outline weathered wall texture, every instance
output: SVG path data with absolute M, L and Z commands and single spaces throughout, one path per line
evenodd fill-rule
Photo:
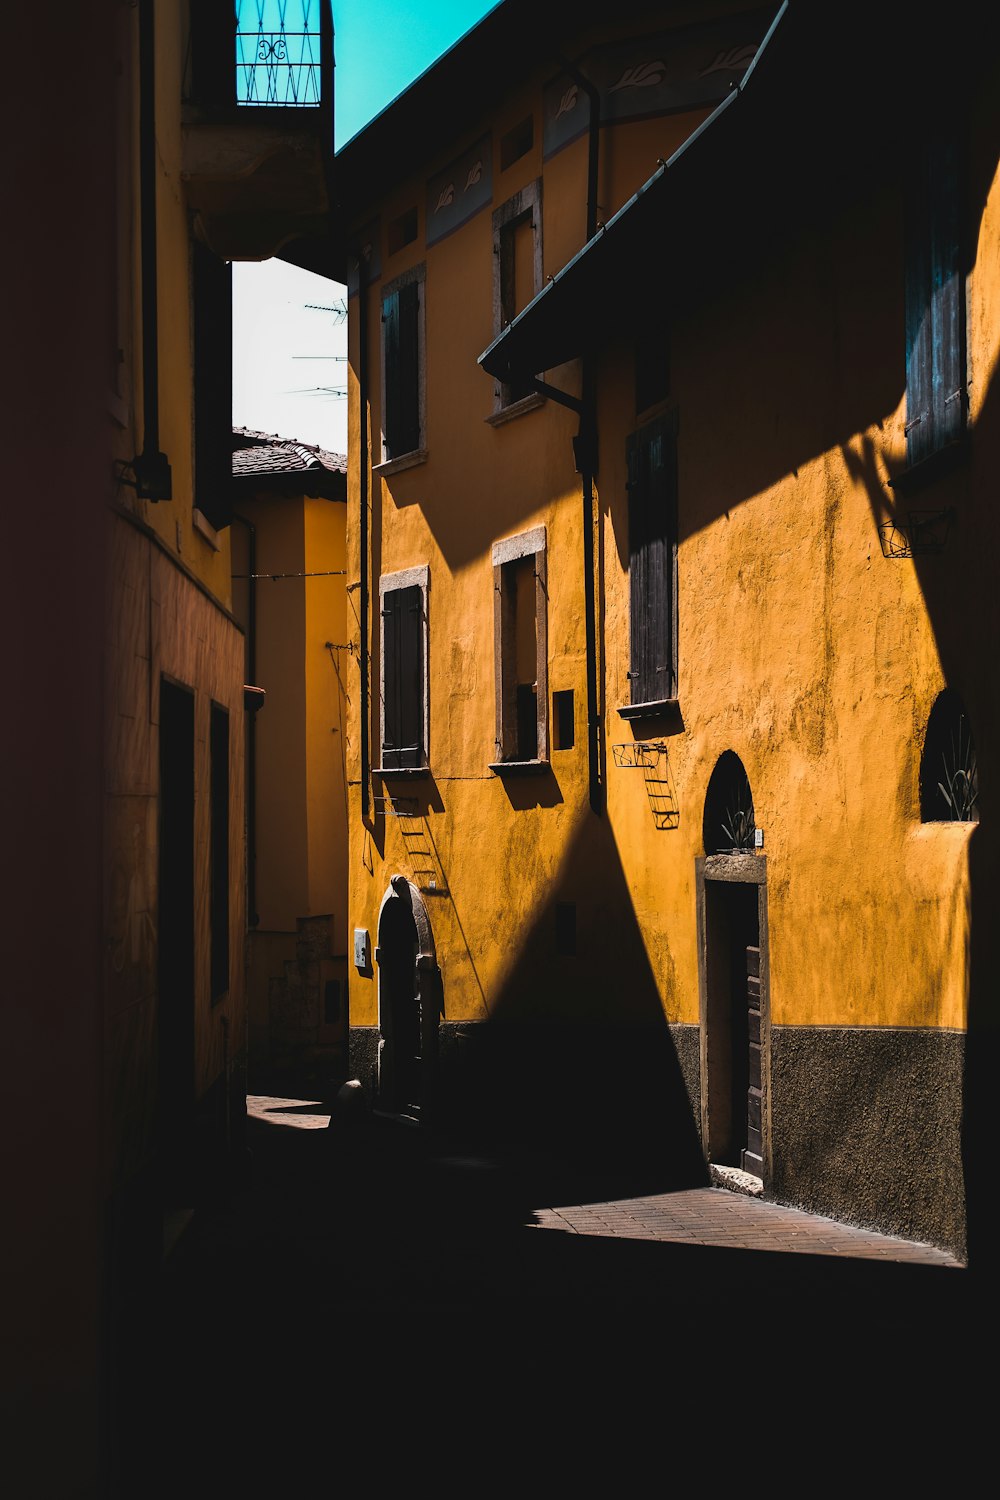
M 378 765 L 378 577 L 423 563 L 429 566 L 430 735 L 428 775 L 404 785 L 374 777 L 372 816 L 361 817 L 358 675 L 349 693 L 351 925 L 376 932 L 379 902 L 397 871 L 420 885 L 403 826 L 414 829 L 435 863 L 435 898 L 424 892 L 442 972 L 445 1028 L 511 1029 L 501 1076 L 533 1075 L 557 1096 L 573 1095 L 553 1054 L 533 1065 L 529 1029 L 589 1022 L 633 1027 L 631 1042 L 606 1051 L 608 1072 L 628 1079 L 651 1028 L 666 1049 L 701 1022 L 695 877 L 706 789 L 719 755 L 732 749 L 747 768 L 767 860 L 773 1194 L 852 1219 L 958 1247 L 963 1237 L 960 1038 L 969 1019 L 976 951 L 971 863 L 996 864 L 986 825 L 993 793 L 981 768 L 995 763 L 996 674 L 983 671 L 983 653 L 1000 632 L 983 554 L 996 530 L 986 477 L 995 440 L 989 395 L 998 342 L 996 139 L 987 134 L 977 144 L 976 253 L 968 281 L 971 462 L 913 503 L 957 510 L 944 553 L 898 560 L 883 557 L 878 525 L 907 516 L 887 480 L 905 464 L 902 196 L 898 184 L 831 202 L 788 235 L 770 265 L 757 258 L 673 309 L 669 399 L 640 416 L 635 409 L 632 325 L 604 350 L 598 369 L 599 462 L 595 522 L 605 818 L 588 810 L 582 505 L 571 445 L 577 419 L 552 401 L 499 427 L 488 424 L 494 389 L 475 361 L 491 339 L 492 244 L 488 209 L 429 248 L 421 238 L 393 257 L 381 243 L 381 277 L 367 292 L 369 389 L 359 390 L 359 296 L 351 298 L 350 449 L 356 457 L 365 420 L 369 455 L 380 459 L 380 287 L 411 265 L 426 262 L 426 461 L 401 473 L 368 476 L 370 556 L 360 556 L 358 463 L 350 464 L 348 540 L 352 586 L 367 570 L 374 602 L 369 620 L 372 759 Z M 630 700 L 626 437 L 661 412 L 678 415 L 679 705 L 658 719 L 627 723 L 616 711 Z M 494 775 L 492 542 L 543 524 L 547 534 L 549 691 L 574 690 L 577 737 L 539 776 Z M 946 683 L 961 692 L 977 737 L 984 825 L 920 823 L 918 769 L 928 712 Z M 581 244 L 587 148 L 580 140 L 543 164 L 537 147 L 504 174 L 495 159 L 493 206 L 543 174 L 544 274 L 554 273 Z M 619 205 L 702 117 L 697 113 L 603 131 L 601 204 Z M 376 181 L 358 224 L 424 204 L 424 182 L 492 122 L 495 134 L 540 99 L 536 86 L 383 199 Z M 642 771 L 616 765 L 614 744 L 654 743 L 679 816 L 659 828 Z M 377 972 L 351 972 L 351 1026 L 378 1026 Z M 676 1055 L 660 1074 L 664 1098 L 699 1095 L 696 1057 Z M 576 952 L 558 952 L 556 906 L 576 905 Z M 576 392 L 579 364 L 545 377 Z M 567 1029 L 561 1033 L 565 1066 L 581 1051 Z M 384 817 L 385 797 L 409 813 Z M 655 254 L 635 274 L 656 277 Z M 351 625 L 360 644 L 358 592 Z
M 345 506 L 325 499 L 279 496 L 241 500 L 238 513 L 255 527 L 255 570 L 262 574 L 312 574 L 259 580 L 255 593 L 255 618 L 251 627 L 249 593 L 244 580 L 234 582 L 234 609 L 248 637 L 254 629 L 256 685 L 266 690 L 265 703 L 255 720 L 255 901 L 258 924 L 250 931 L 249 986 L 251 1062 L 264 1068 L 322 1043 L 318 988 L 304 1007 L 299 955 L 303 926 L 325 920 L 324 958 L 344 955 L 347 942 L 347 840 L 344 762 L 348 693 L 354 662 L 346 649 Z M 233 551 L 235 574 L 248 572 L 246 532 L 237 525 Z

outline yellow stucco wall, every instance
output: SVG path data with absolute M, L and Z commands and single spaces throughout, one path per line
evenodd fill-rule
M 150 526 L 173 554 L 228 608 L 231 601 L 231 570 L 228 528 L 209 538 L 194 525 L 192 513 L 198 501 L 194 493 L 191 264 L 190 217 L 182 182 L 182 96 L 187 34 L 186 6 L 179 4 L 156 5 L 157 285 L 159 359 L 159 445 L 171 464 L 172 498 L 169 502 L 139 500 L 128 486 L 119 484 L 116 499 Z M 139 211 L 140 171 L 138 137 L 138 10 L 132 10 L 129 19 L 133 80 L 131 95 L 131 215 L 122 237 L 132 272 L 122 278 L 132 291 L 126 355 L 132 374 L 130 396 L 118 411 L 116 452 L 126 464 L 143 448 L 140 226 Z
M 187 7 L 163 3 L 155 6 L 158 321 L 160 446 L 172 466 L 172 500 L 154 503 L 138 499 L 134 489 L 108 470 L 109 607 L 106 623 L 105 681 L 104 1100 L 104 1188 L 112 1193 L 150 1163 L 158 1105 L 158 954 L 160 807 L 160 691 L 163 678 L 191 693 L 193 709 L 193 974 L 191 1050 L 181 1061 L 181 1085 L 201 1099 L 218 1085 L 236 1119 L 246 1045 L 243 637 L 229 613 L 231 573 L 228 531 L 208 541 L 193 525 L 193 398 L 190 225 L 181 176 L 181 98 Z M 118 36 L 121 88 L 117 120 L 118 320 L 107 341 L 121 350 L 117 386 L 108 393 L 110 448 L 117 463 L 127 466 L 143 448 L 138 8 L 121 7 Z M 210 721 L 213 702 L 227 711 L 229 732 L 228 907 L 229 987 L 222 995 L 211 995 L 211 784 Z
M 237 513 L 255 528 L 255 570 L 262 574 L 312 574 L 308 577 L 263 578 L 256 584 L 255 677 L 267 698 L 255 721 L 255 908 L 259 923 L 251 929 L 248 991 L 251 1065 L 265 1065 L 288 1039 L 288 1003 L 272 999 L 297 961 L 297 937 L 304 918 L 329 918 L 329 952 L 343 954 L 347 940 L 347 831 L 344 762 L 347 697 L 356 661 L 340 647 L 346 646 L 345 505 L 325 499 L 263 494 L 238 501 Z M 236 615 L 250 638 L 250 597 L 247 583 L 238 576 L 233 586 Z M 246 528 L 237 523 L 234 541 L 234 573 L 249 572 Z
M 347 645 L 345 508 L 342 503 L 310 498 L 304 504 L 304 532 L 306 569 L 318 573 L 329 571 L 335 576 L 311 578 L 305 587 L 305 669 L 306 715 L 305 732 L 306 820 L 309 833 L 308 860 L 308 914 L 330 914 L 333 918 L 333 952 L 345 952 L 347 923 L 346 859 L 347 835 L 345 769 L 344 763 L 348 684 L 353 660 L 343 647 Z
M 346 841 L 343 756 L 348 653 L 326 648 L 345 644 L 345 512 L 342 503 L 299 497 L 267 496 L 239 501 L 238 510 L 256 529 L 256 571 L 262 574 L 312 575 L 260 580 L 256 590 L 256 685 L 265 689 L 266 701 L 256 720 L 257 845 L 256 902 L 262 930 L 294 932 L 298 918 L 334 914 L 340 943 L 346 932 L 345 855 Z M 247 586 L 237 581 L 237 615 L 247 632 L 250 628 Z M 246 570 L 245 537 L 237 542 L 238 573 Z
M 634 737 L 615 709 L 630 700 L 625 439 L 637 426 L 630 346 L 607 352 L 599 376 L 600 465 L 595 506 L 600 684 L 607 766 L 607 814 L 601 823 L 588 811 L 581 501 L 570 445 L 577 419 L 554 403 L 492 428 L 492 382 L 475 363 L 493 336 L 491 208 L 435 244 L 382 255 L 382 277 L 367 291 L 370 455 L 380 458 L 380 285 L 426 261 L 426 462 L 390 477 L 370 476 L 370 565 L 359 555 L 359 297 L 351 298 L 348 549 L 354 638 L 359 641 L 359 570 L 370 566 L 371 754 L 378 765 L 378 577 L 423 563 L 429 566 L 430 780 L 393 786 L 374 777 L 374 796 L 411 797 L 440 875 L 428 904 L 449 1021 L 534 1014 L 699 1019 L 695 873 L 706 787 L 720 753 L 736 750 L 748 771 L 767 864 L 771 1019 L 775 1024 L 963 1028 L 966 1018 L 970 827 L 919 823 L 918 766 L 926 715 L 947 678 L 926 597 L 927 567 L 883 558 L 877 529 L 893 500 L 884 478 L 905 459 L 900 199 L 889 192 L 871 229 L 866 266 L 833 239 L 798 277 L 738 303 L 725 292 L 672 333 L 672 408 L 679 409 L 679 699 L 683 728 L 664 737 L 680 815 L 677 828 L 656 828 L 641 771 L 616 767 L 611 746 Z M 550 777 L 503 780 L 493 774 L 494 704 L 492 542 L 542 524 L 548 529 L 548 691 L 575 690 L 576 747 L 552 754 Z M 587 142 L 578 141 L 541 166 L 536 93 L 528 89 L 495 117 L 495 139 L 535 101 L 535 152 L 495 178 L 492 208 L 544 172 L 544 273 L 553 274 L 581 245 Z M 398 817 L 361 818 L 358 674 L 353 671 L 349 713 L 351 925 L 376 933 L 379 904 L 394 873 L 414 874 Z M 697 112 L 603 132 L 601 207 L 616 208 L 703 118 Z M 997 356 L 996 183 L 986 205 L 969 298 L 973 423 Z M 462 141 L 379 204 L 376 187 L 357 223 L 386 222 L 411 202 L 424 203 L 424 180 L 462 149 Z M 759 424 L 759 399 L 791 366 L 804 372 L 793 408 Z M 559 899 L 578 903 L 577 956 L 555 957 L 551 907 Z M 377 979 L 351 972 L 351 1024 L 377 1024 Z M 836 313 L 827 347 L 802 346 L 803 327 L 834 285 Z M 874 302 L 882 273 L 899 286 L 899 303 Z M 579 365 L 548 374 L 565 389 L 578 390 Z

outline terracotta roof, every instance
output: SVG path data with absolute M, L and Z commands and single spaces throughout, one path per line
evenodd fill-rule
M 318 447 L 270 434 L 234 427 L 232 469 L 234 478 L 267 480 L 272 478 L 300 475 L 315 476 L 323 471 L 336 474 L 346 474 L 347 462 L 346 455 L 331 452 Z

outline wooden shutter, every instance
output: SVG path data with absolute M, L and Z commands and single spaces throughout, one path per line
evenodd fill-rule
M 631 701 L 635 704 L 667 700 L 674 697 L 676 504 L 676 441 L 670 425 L 660 421 L 632 435 L 628 441 L 630 612 L 630 669 Z
M 194 350 L 195 504 L 217 530 L 229 524 L 232 518 L 232 268 L 195 241 L 193 270 Z
M 383 664 L 384 732 L 381 763 L 386 767 L 419 767 L 424 763 L 423 648 L 423 600 L 419 584 L 406 588 L 389 591 L 383 596 Z
M 412 282 L 383 299 L 383 337 L 385 392 L 385 436 L 386 458 L 390 459 L 418 450 L 420 445 L 418 314 L 419 310 L 419 283 Z
M 906 231 L 906 301 L 907 461 L 912 466 L 961 437 L 965 420 L 965 300 L 960 237 L 960 152 L 954 132 L 932 136 L 914 162 L 908 192 Z

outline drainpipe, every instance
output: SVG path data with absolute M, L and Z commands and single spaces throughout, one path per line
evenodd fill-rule
M 247 832 L 247 926 L 254 929 L 260 921 L 256 908 L 256 711 L 251 711 L 247 718 L 247 750 L 246 757 L 247 779 L 246 810 Z M 233 519 L 245 528 L 248 536 L 248 617 L 247 640 L 247 673 L 250 685 L 256 686 L 257 605 L 256 582 L 257 562 L 256 529 L 247 518 L 234 512 Z
M 591 361 L 584 358 L 582 379 L 582 409 L 578 436 L 574 446 L 581 466 L 583 515 L 585 610 L 585 651 L 586 655 L 589 795 L 591 809 L 600 816 L 603 806 L 603 792 L 600 769 L 600 748 L 601 722 L 598 705 L 595 585 L 594 526 L 594 475 L 597 465 L 596 396 Z
M 369 453 L 367 413 L 369 376 L 368 367 L 368 285 L 364 257 L 358 253 L 358 288 L 359 344 L 358 373 L 360 411 L 359 432 L 360 550 L 360 689 L 361 811 L 363 819 L 369 816 L 369 647 L 368 640 L 369 618 L 369 472 L 368 465 Z
M 584 539 L 585 635 L 588 744 L 589 797 L 591 809 L 600 816 L 603 806 L 600 755 L 601 722 L 598 704 L 594 536 L 594 478 L 597 466 L 596 388 L 592 360 L 585 354 L 582 361 L 582 382 L 579 431 L 573 445 L 577 468 L 582 480 L 583 532 Z M 600 98 L 598 88 L 572 63 L 562 56 L 560 63 L 579 88 L 585 92 L 589 102 L 588 175 L 586 217 L 586 242 L 597 234 L 599 146 L 600 140 Z
M 171 470 L 167 457 L 159 450 L 158 393 L 157 225 L 156 212 L 157 170 L 155 92 L 155 27 L 154 0 L 140 0 L 139 33 L 140 117 L 140 228 L 143 391 L 143 447 L 132 463 L 137 496 L 153 501 L 170 500 L 172 496 Z

